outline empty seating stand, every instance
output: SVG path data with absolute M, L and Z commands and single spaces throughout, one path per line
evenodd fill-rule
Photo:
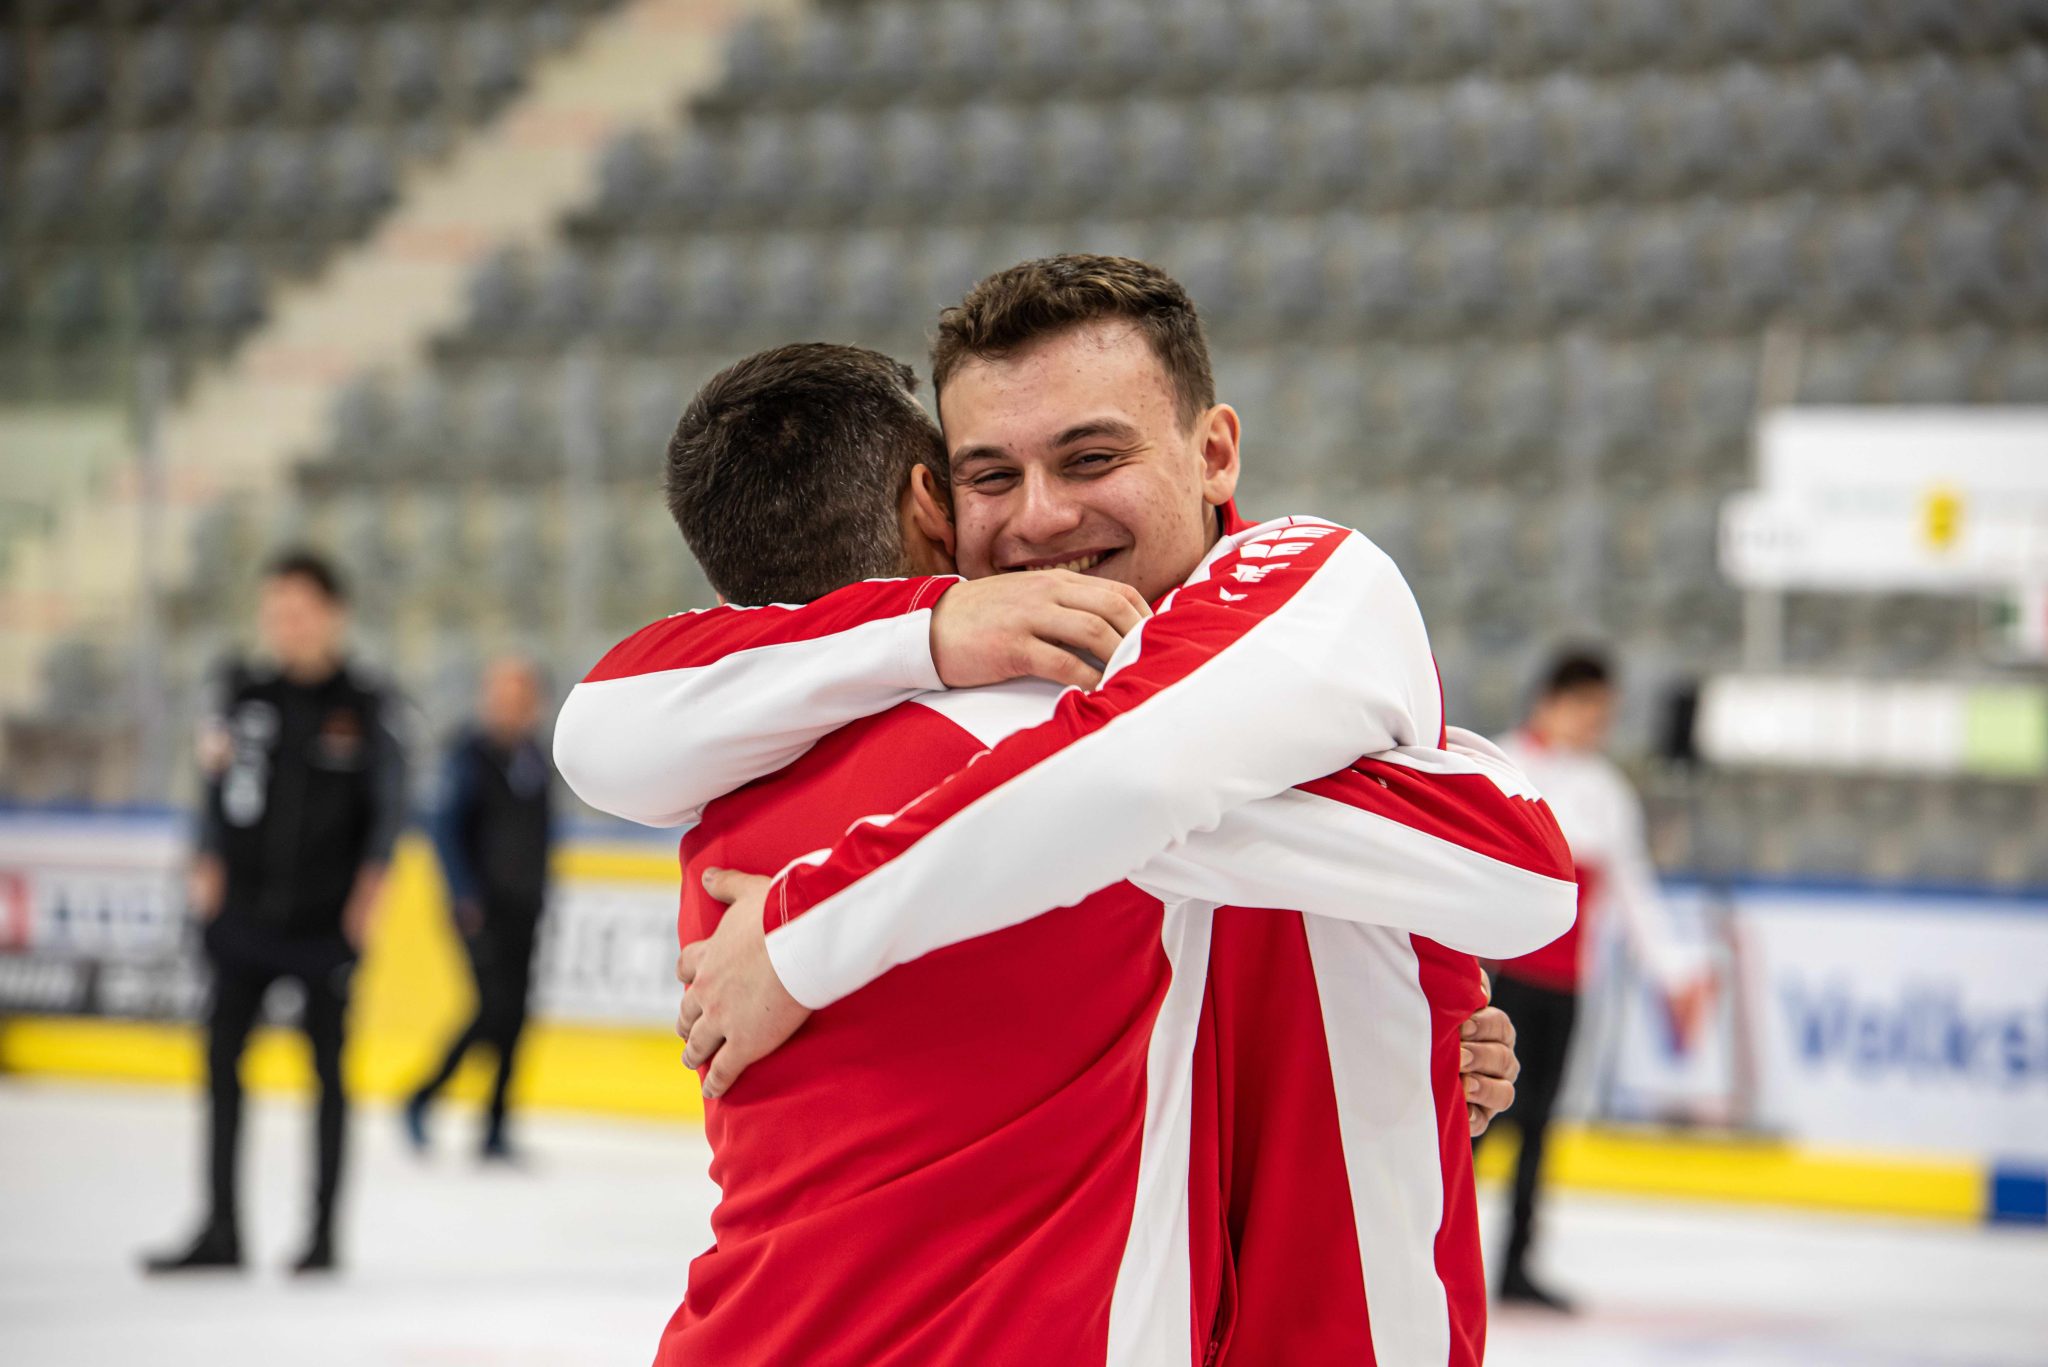
M 490 116 L 518 91 L 534 59 L 564 43 L 605 0 L 351 0 L 342 4 L 229 0 L 26 0 L 0 9 L 0 253 L 21 296 L 0 300 L 0 399 L 115 398 L 122 394 L 137 343 L 169 351 L 182 375 L 198 360 L 222 352 L 263 319 L 268 292 L 280 275 L 316 269 L 336 244 L 359 236 L 393 203 L 405 166 L 443 152 L 459 128 Z

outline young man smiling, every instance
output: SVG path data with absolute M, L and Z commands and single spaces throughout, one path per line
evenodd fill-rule
M 1386 557 L 1341 527 L 1295 519 L 1254 529 L 1227 521 L 1237 474 L 1237 417 L 1213 401 L 1199 324 L 1177 285 L 1140 264 L 1096 257 L 1027 264 L 984 283 L 944 321 L 935 360 L 948 436 L 953 522 L 946 524 L 932 469 L 914 472 L 911 502 L 948 533 L 968 574 L 1069 565 L 1155 597 L 1188 582 L 1116 651 L 1100 692 L 1067 694 L 1048 725 L 1017 733 L 887 822 L 856 827 L 829 857 L 798 862 L 765 891 L 755 887 L 700 958 L 687 1013 L 693 1063 L 710 1062 L 708 1095 L 802 1017 L 732 991 L 769 916 L 775 968 L 801 1001 L 819 1006 L 959 936 L 1019 924 L 1127 874 L 1152 853 L 1292 784 L 1372 813 L 1402 832 L 1382 850 L 1376 892 L 1457 920 L 1460 869 L 1483 860 L 1520 868 L 1496 888 L 1545 906 L 1560 885 L 1561 844 L 1475 819 L 1499 780 L 1446 750 L 1436 679 L 1412 601 Z M 1236 1263 L 1238 1310 L 1225 1283 L 1214 1351 L 1235 1324 L 1231 1361 L 1476 1361 L 1483 1324 L 1459 1071 L 1458 1025 L 1482 999 L 1471 959 L 1385 928 L 1227 910 L 1219 914 L 1201 1027 L 1212 1032 L 1217 1133 L 1195 1160 L 1215 1162 Z M 1345 748 L 1399 751 L 1346 771 L 1344 792 L 1317 793 L 1317 775 L 1344 763 Z M 854 626 L 845 606 L 811 641 L 880 624 L 902 604 Z M 1391 1309 L 1367 1316 L 1364 1283 Z

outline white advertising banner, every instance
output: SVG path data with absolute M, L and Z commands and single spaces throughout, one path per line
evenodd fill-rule
M 663 881 L 562 879 L 555 884 L 542 930 L 535 967 L 535 1011 L 545 1018 L 586 1023 L 673 1027 L 682 991 L 676 981 L 678 892 L 674 876 Z
M 2009 406 L 1793 406 L 1766 412 L 1758 431 L 1759 489 L 1734 496 L 1723 509 L 1722 568 L 1742 587 L 1975 592 L 2048 581 L 2048 408 Z
M 1832 891 L 1758 886 L 1708 898 L 1691 889 L 1672 898 L 1683 924 L 1708 905 L 1717 908 L 1727 983 L 1718 1016 L 1689 1051 L 1676 1051 L 1644 989 L 1627 992 L 1612 1049 L 1614 1075 L 1607 1109 L 1628 1118 L 1728 1116 L 1804 1144 L 1919 1151 L 2001 1160 L 2048 1161 L 2048 899 L 1857 890 Z
M 2004 1158 L 2048 1159 L 2048 903 L 1865 893 L 1834 895 L 1756 892 L 1740 899 L 1738 923 L 1755 1036 L 1758 1118 L 1798 1139 L 1820 1143 L 1921 1149 Z

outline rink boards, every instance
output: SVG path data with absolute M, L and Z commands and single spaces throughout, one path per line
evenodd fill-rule
M 2048 897 L 1751 886 L 1673 890 L 1697 926 L 1721 948 L 1732 986 L 1704 1043 L 1681 1054 L 1646 1004 L 1623 992 L 1614 1048 L 1600 1057 L 1597 1113 L 1631 1122 L 1569 1129 L 1553 1146 L 1553 1175 L 1568 1186 L 1708 1200 L 1760 1202 L 1955 1220 L 2048 1220 Z M 173 816 L 0 817 L 0 1070 L 157 1083 L 196 1084 L 202 1061 L 192 1020 L 205 987 L 177 889 L 184 831 Z M 675 858 L 669 845 L 581 842 L 562 849 L 536 976 L 536 1024 L 524 1045 L 518 1093 L 531 1106 L 693 1120 L 702 1107 L 674 1036 Z M 360 973 L 347 1066 L 362 1096 L 395 1097 L 414 1082 L 471 1005 L 463 957 L 447 922 L 439 873 L 424 840 L 408 839 L 394 865 L 388 901 Z M 302 1044 L 287 1028 L 261 1031 L 244 1066 L 252 1087 L 294 1091 L 309 1082 Z M 1666 1119 L 1705 1116 L 1736 1123 L 1741 1138 L 1661 1127 Z M 270 1004 L 280 1025 L 294 1009 L 286 988 Z M 1491 1145 L 1481 1171 L 1506 1163 L 1510 1145 Z

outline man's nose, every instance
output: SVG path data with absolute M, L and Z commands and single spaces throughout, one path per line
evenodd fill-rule
M 1063 484 L 1043 471 L 1034 469 L 1026 472 L 1023 482 L 1021 504 L 1009 527 L 1012 535 L 1031 546 L 1048 547 L 1079 526 L 1084 512 Z

